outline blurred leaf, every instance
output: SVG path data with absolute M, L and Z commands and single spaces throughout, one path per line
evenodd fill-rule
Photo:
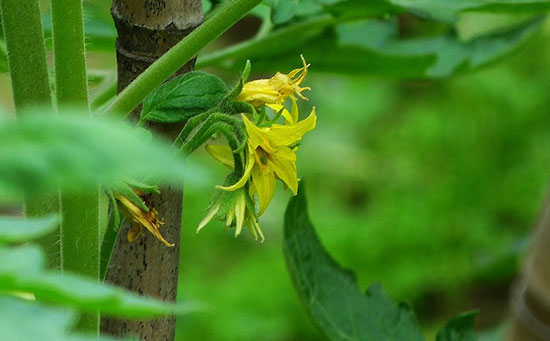
M 201 0 L 203 10 L 204 14 L 207 14 L 212 8 L 212 3 L 208 0 Z
M 54 230 L 58 226 L 59 220 L 58 215 L 51 215 L 37 218 L 20 218 L 5 216 L 0 216 L 0 243 L 7 243 L 24 242 L 44 235 Z
M 398 39 L 395 21 L 380 22 L 376 21 L 351 22 L 338 25 L 333 32 L 313 40 L 297 49 L 279 54 L 274 54 L 281 51 L 273 51 L 273 55 L 250 56 L 255 69 L 274 71 L 270 66 L 272 60 L 276 58 L 281 66 L 291 67 L 296 56 L 303 53 L 316 71 L 336 72 L 354 74 L 362 73 L 403 78 L 431 78 L 446 77 L 455 73 L 469 71 L 483 66 L 500 58 L 513 51 L 530 37 L 543 22 L 542 18 L 537 18 L 503 33 L 482 36 L 463 44 L 455 33 L 451 32 L 433 37 L 409 39 Z
M 289 51 L 293 51 L 300 48 L 319 35 L 329 26 L 335 22 L 330 16 L 324 16 L 309 20 L 305 20 L 299 23 L 283 27 L 272 32 L 259 39 L 254 39 L 230 46 L 224 49 L 207 54 L 198 56 L 196 67 L 201 68 L 214 65 L 220 65 L 229 61 L 233 69 L 241 66 L 247 59 L 256 60 L 260 58 L 268 58 L 271 64 L 275 60 Z
M 469 11 L 478 11 L 498 13 L 522 14 L 527 13 L 538 14 L 550 11 L 550 0 L 493 0 L 489 1 L 485 0 L 454 0 L 450 1 L 432 0 L 425 0 L 421 1 L 413 0 L 388 0 L 393 4 L 404 8 L 419 16 L 442 21 L 451 22 L 456 20 L 459 13 Z
M 50 115 L 33 115 L 40 110 L 35 110 L 16 121 L 0 120 L 0 161 L 0 199 L 18 198 L 23 193 L 42 193 L 56 190 L 60 183 L 76 191 L 85 191 L 90 185 L 99 183 L 107 187 L 129 178 L 147 179 L 152 181 L 181 183 L 186 176 L 192 182 L 203 180 L 204 171 L 199 171 L 188 161 L 184 163 L 183 159 L 177 157 L 170 145 L 154 140 L 150 141 L 142 138 L 122 122 L 112 122 L 102 119 L 89 119 L 82 115 L 64 114 L 62 120 Z
M 125 291 L 120 288 L 77 276 L 66 272 L 62 274 L 56 271 L 48 271 L 43 268 L 44 260 L 40 250 L 33 246 L 21 246 L 23 247 L 0 248 L 0 291 L 31 293 L 42 300 L 62 306 L 76 308 L 80 311 L 89 312 L 99 311 L 106 315 L 122 316 L 134 318 L 158 316 L 172 313 L 177 314 L 183 314 L 199 309 L 197 304 L 178 304 L 166 303 L 144 297 Z
M 550 8 L 550 0 L 497 0 L 493 1 L 481 0 L 454 0 L 450 1 L 434 0 L 373 0 L 369 1 L 359 0 L 271 0 L 267 2 L 272 6 L 272 19 L 274 24 L 281 24 L 296 18 L 304 19 L 328 13 L 338 16 L 350 18 L 362 18 L 387 14 L 393 14 L 408 11 L 420 17 L 446 22 L 452 22 L 456 20 L 459 13 L 469 11 L 480 11 L 494 13 L 503 13 L 518 14 L 523 13 L 538 14 L 548 12 Z
M 229 90 L 223 81 L 218 77 L 214 75 L 202 72 L 191 72 L 181 75 L 162 85 L 145 98 L 141 115 L 141 120 L 169 123 L 182 122 L 195 115 L 206 111 L 217 106 Z
M 296 13 L 301 2 L 307 2 L 303 0 L 273 0 L 270 1 L 272 8 L 272 12 L 271 19 L 273 23 L 277 25 L 288 21 L 293 18 Z
M 83 341 L 92 340 L 103 341 L 112 340 L 111 338 L 70 334 L 69 332 L 76 320 L 77 315 L 73 312 L 44 306 L 32 301 L 26 301 L 14 298 L 0 297 L 0 329 L 2 332 L 2 338 L 6 340 L 15 341 L 41 340 L 48 341 Z
M 384 292 L 379 283 L 372 284 L 364 295 L 358 288 L 355 276 L 350 272 L 343 269 L 327 254 L 320 242 L 308 217 L 303 182 L 298 195 L 290 200 L 285 216 L 284 243 L 285 257 L 290 274 L 303 303 L 317 326 L 332 340 L 423 340 L 417 318 L 407 305 L 394 303 Z
M 330 6 L 325 7 L 325 10 L 331 14 L 342 19 L 348 20 L 387 16 L 399 13 L 403 11 L 400 7 L 396 6 L 385 0 L 373 0 L 369 1 L 357 0 L 349 0 L 347 1 L 338 1 Z
M 436 341 L 474 341 L 478 340 L 478 339 L 474 324 L 478 311 L 471 311 L 459 315 L 454 318 L 441 330 L 437 334 Z
M 272 0 L 268 1 L 272 8 L 272 20 L 275 25 L 279 25 L 290 21 L 294 19 L 302 20 L 307 19 L 325 14 L 330 14 L 341 19 L 358 19 L 374 17 L 397 13 L 403 11 L 400 7 L 393 5 L 390 1 L 384 0 L 372 0 L 368 1 L 360 0 L 294 0 L 290 1 L 286 0 Z

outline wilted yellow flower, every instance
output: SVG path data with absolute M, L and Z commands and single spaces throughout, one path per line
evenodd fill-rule
M 315 107 L 307 118 L 292 125 L 273 124 L 269 127 L 261 128 L 257 126 L 242 114 L 248 136 L 247 145 L 247 159 L 244 174 L 234 185 L 217 187 L 227 191 L 232 191 L 242 188 L 250 179 L 251 193 L 257 193 L 260 205 L 259 216 L 265 211 L 273 196 L 275 189 L 275 178 L 281 179 L 296 196 L 298 187 L 295 147 L 305 133 L 314 129 L 316 125 Z M 224 151 L 219 149 L 217 155 L 210 153 L 222 163 L 227 161 L 227 153 L 232 151 L 228 148 Z
M 159 220 L 155 209 L 151 208 L 147 212 L 135 204 L 125 196 L 118 194 L 114 194 L 119 204 L 119 208 L 123 214 L 131 223 L 132 227 L 128 233 L 127 237 L 130 242 L 134 242 L 143 235 L 142 228 L 143 226 L 160 241 L 165 245 L 172 248 L 175 244 L 167 242 L 161 234 L 159 228 L 164 224 L 164 220 Z M 135 191 L 138 196 L 143 193 Z
M 197 233 L 215 217 L 225 220 L 226 229 L 235 226 L 235 237 L 239 236 L 242 230 L 243 226 L 247 226 L 257 241 L 259 236 L 262 243 L 265 239 L 254 212 L 254 208 L 251 202 L 247 202 L 247 195 L 246 190 L 242 189 L 228 195 L 223 193 L 211 207 L 208 213 L 200 223 L 197 229 Z
M 263 104 L 282 104 L 288 96 L 294 99 L 294 94 L 303 99 L 308 100 L 302 95 L 302 91 L 311 89 L 308 87 L 300 87 L 300 86 L 307 74 L 308 66 L 303 56 L 301 56 L 303 67 L 291 71 L 288 75 L 277 72 L 272 78 L 266 79 L 259 79 L 245 83 L 241 92 L 237 99 L 238 100 L 247 102 L 257 107 Z

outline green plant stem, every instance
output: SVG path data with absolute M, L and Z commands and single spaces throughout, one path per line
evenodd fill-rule
M 46 56 L 42 26 L 38 0 L 2 0 L 0 3 L 2 15 L 2 21 L 8 53 L 8 61 L 16 110 L 19 114 L 26 106 L 44 106 L 51 110 L 51 94 L 47 69 Z
M 186 63 L 190 60 L 204 47 L 222 34 L 239 20 L 254 7 L 262 1 L 260 0 L 233 0 L 220 9 L 215 12 L 205 23 L 201 25 L 172 48 L 148 68 L 122 91 L 104 111 L 103 114 L 114 115 L 124 118 L 153 90 L 160 85 Z
M 197 61 L 196 68 L 198 69 L 214 65 L 218 65 L 227 60 L 241 58 L 253 58 L 257 56 L 277 54 L 281 47 L 281 43 L 288 45 L 297 46 L 310 39 L 314 36 L 321 33 L 325 28 L 340 20 L 329 15 L 324 15 L 308 20 L 306 20 L 297 24 L 291 25 L 264 35 L 259 35 L 255 38 L 231 46 L 224 49 L 200 56 Z
M 88 108 L 88 96 L 83 21 L 82 0 L 51 0 L 53 46 L 55 62 L 55 79 L 57 100 L 60 106 L 69 105 Z M 99 186 L 94 186 L 84 193 L 76 195 L 66 188 L 61 188 L 60 201 L 60 206 L 62 218 L 61 231 L 61 262 L 63 271 L 69 271 L 99 280 L 100 214 L 100 206 Z M 99 334 L 99 314 L 81 314 L 77 329 Z
M 88 105 L 88 97 L 84 39 L 84 32 L 82 10 L 82 0 L 51 0 L 52 29 L 55 64 L 56 93 L 59 104 L 72 104 L 80 106 Z
M 0 0 L 3 27 L 6 44 L 8 62 L 12 85 L 15 108 L 18 115 L 23 114 L 26 107 L 33 106 L 42 106 L 46 112 L 52 113 L 52 105 L 50 85 L 47 67 L 46 56 L 39 4 L 37 0 Z M 48 195 L 25 198 L 25 215 L 30 216 L 38 216 L 58 211 L 57 194 L 53 198 Z M 47 265 L 51 268 L 60 268 L 59 229 L 48 235 L 40 238 L 39 242 L 44 249 Z

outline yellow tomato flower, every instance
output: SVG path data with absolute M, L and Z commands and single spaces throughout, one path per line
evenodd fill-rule
M 276 113 L 282 112 L 281 113 L 281 117 L 282 115 L 285 119 L 285 124 L 289 125 L 293 125 L 297 123 L 299 114 L 298 109 L 297 100 L 293 97 L 291 97 L 292 107 L 290 112 L 281 104 L 266 104 L 266 106 L 270 108 Z
M 222 194 L 215 204 L 212 205 L 208 213 L 200 223 L 197 229 L 197 233 L 215 217 L 225 220 L 225 225 L 227 229 L 234 225 L 235 227 L 235 238 L 239 236 L 242 230 L 243 226 L 247 226 L 257 241 L 259 236 L 262 243 L 265 239 L 263 233 L 258 223 L 250 203 L 247 203 L 247 194 L 243 189 L 230 194 L 230 196 Z
M 234 191 L 243 187 L 250 180 L 251 194 L 257 192 L 260 206 L 259 216 L 265 211 L 273 196 L 275 189 L 275 178 L 281 179 L 296 196 L 298 188 L 298 181 L 296 163 L 295 145 L 300 141 L 305 133 L 314 129 L 316 125 L 315 107 L 307 118 L 292 125 L 273 124 L 269 127 L 259 128 L 244 115 L 242 115 L 248 137 L 247 144 L 247 159 L 244 174 L 235 184 L 227 187 L 221 186 L 216 187 L 228 191 Z M 227 157 L 220 158 L 212 155 L 222 162 L 227 161 Z
M 247 102 L 258 108 L 263 104 L 282 104 L 288 96 L 293 98 L 294 94 L 303 99 L 308 100 L 302 95 L 302 91 L 311 89 L 308 87 L 300 87 L 300 86 L 307 74 L 308 65 L 302 55 L 303 67 L 291 71 L 288 75 L 277 72 L 271 79 L 259 79 L 245 83 L 241 92 L 237 99 L 238 100 Z
M 164 220 L 158 220 L 157 211 L 150 207 L 148 213 L 139 207 L 130 200 L 124 196 L 119 194 L 115 194 L 115 198 L 117 199 L 119 208 L 128 221 L 132 224 L 132 227 L 128 233 L 127 237 L 130 242 L 133 242 L 142 236 L 142 227 L 144 227 L 166 246 L 173 247 L 175 244 L 167 242 L 161 234 L 159 228 L 164 224 Z M 138 196 L 143 193 L 135 191 Z

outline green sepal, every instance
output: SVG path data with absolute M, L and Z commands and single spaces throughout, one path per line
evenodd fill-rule
M 101 242 L 100 253 L 100 271 L 99 276 L 102 281 L 105 277 L 107 270 L 111 257 L 118 235 L 121 226 L 124 220 L 124 218 L 121 214 L 116 203 L 112 207 L 112 209 L 109 215 L 107 226 Z
M 251 68 L 251 65 L 250 60 L 247 60 L 239 78 L 236 83 L 233 87 L 227 94 L 224 98 L 224 101 L 232 100 L 236 98 L 241 92 L 249 76 Z
M 223 110 L 223 111 L 233 115 L 234 114 L 239 114 L 244 113 L 246 114 L 257 115 L 257 112 L 253 105 L 247 102 L 241 101 L 229 101 L 224 105 Z
M 160 194 L 160 191 L 157 185 L 153 185 L 142 182 L 137 180 L 131 179 L 125 179 L 125 183 L 130 186 L 130 187 L 135 188 L 145 193 L 151 193 Z
M 117 193 L 125 197 L 141 209 L 146 212 L 149 212 L 149 208 L 147 207 L 143 201 L 140 196 L 138 196 L 130 186 L 124 183 L 120 183 L 120 184 L 114 187 L 113 190 Z

